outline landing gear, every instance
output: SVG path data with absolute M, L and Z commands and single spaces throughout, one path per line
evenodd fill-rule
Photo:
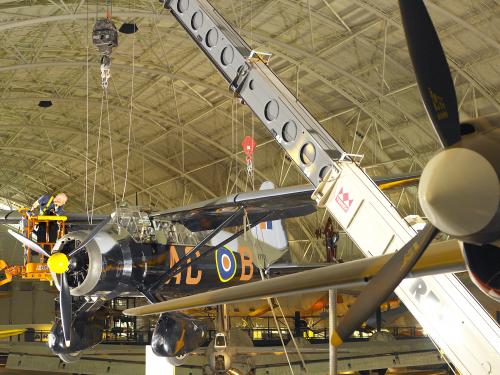
M 77 351 L 79 352 L 70 353 L 66 354 L 60 353 L 57 354 L 60 359 L 64 362 L 67 363 L 71 363 L 75 362 L 79 360 L 81 356 L 82 351 Z
M 165 357 L 166 361 L 171 365 L 176 366 L 180 366 L 184 364 L 189 354 L 190 353 L 187 353 L 185 354 L 173 357 Z

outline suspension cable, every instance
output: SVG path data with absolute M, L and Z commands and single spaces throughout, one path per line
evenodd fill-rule
M 278 332 L 281 342 L 288 364 L 292 375 L 294 375 L 294 371 L 288 353 L 281 331 L 281 327 L 276 316 L 272 302 L 270 297 L 267 297 L 266 299 L 269 305 Z M 261 268 L 259 268 L 260 275 L 262 280 L 266 280 L 263 272 Z
M 277 305 L 279 308 L 283 317 L 286 326 L 301 360 L 304 368 L 307 372 L 305 362 L 299 349 L 294 339 L 291 331 L 287 322 L 280 304 L 277 298 L 270 298 L 266 298 L 266 299 L 275 322 L 285 354 L 292 375 L 294 374 L 293 368 L 289 357 L 288 352 L 281 333 L 281 327 L 276 316 L 272 299 L 276 301 Z M 262 241 L 257 237 L 257 231 L 253 237 L 252 235 L 252 248 L 259 252 L 261 254 L 257 254 L 257 259 L 262 259 L 262 265 L 257 265 L 262 280 L 266 279 L 263 269 L 266 265 L 266 258 L 264 250 L 262 246 L 263 238 Z
M 175 81 L 173 77 L 171 79 L 171 85 L 174 99 L 174 103 L 176 112 L 177 119 L 177 124 L 181 131 L 181 169 L 183 177 L 184 183 L 184 195 L 183 200 L 185 199 L 186 191 L 185 159 L 185 154 L 184 147 L 185 149 L 184 134 L 184 129 L 183 125 L 181 121 L 175 85 Z M 171 74 L 175 73 L 173 68 L 169 60 L 168 55 L 166 52 L 164 42 L 161 34 L 158 28 L 158 22 L 159 24 L 158 16 L 155 5 L 151 0 L 151 6 L 153 10 L 154 18 L 153 16 L 154 21 L 153 24 L 155 32 L 160 42 L 160 46 L 162 51 L 162 55 L 164 56 L 167 69 Z
M 303 368 L 307 371 L 307 367 L 305 361 L 296 341 L 291 330 L 281 306 L 277 297 L 272 299 L 277 303 L 276 304 L 280 311 L 286 326 L 288 332 L 299 357 L 302 363 Z M 265 253 L 262 244 L 264 242 L 264 238 L 257 238 L 258 230 L 252 238 L 252 248 L 256 249 L 260 254 L 265 264 Z M 262 281 L 265 277 L 262 267 L 258 266 Z M 269 305 L 271 310 L 274 316 L 274 307 L 271 302 Z M 271 299 L 269 298 L 268 304 Z M 269 279 L 269 275 L 267 278 Z M 286 348 L 285 351 L 286 354 Z
M 275 301 L 280 311 L 290 336 L 298 355 L 302 363 L 303 367 L 306 371 L 307 373 L 307 369 L 305 361 L 299 348 L 294 336 L 286 319 L 285 315 L 279 302 L 278 298 L 274 298 Z
M 135 65 L 135 33 L 134 31 L 132 41 L 132 69 L 131 88 L 131 92 L 129 108 L 129 123 L 128 132 L 127 151 L 125 172 L 125 176 L 123 190 L 121 199 L 122 203 L 125 199 L 125 197 L 128 179 L 129 166 L 130 150 L 131 139 L 131 135 L 133 120 L 133 105 L 134 87 Z M 134 22 L 134 28 L 137 26 Z M 134 9 L 135 7 L 135 0 L 134 2 Z
M 105 95 L 104 91 L 103 91 L 101 99 L 101 104 L 99 124 L 98 133 L 97 145 L 96 149 L 95 168 L 94 179 L 93 183 L 92 200 L 91 209 L 90 224 L 92 224 L 93 220 L 94 208 L 95 198 L 95 194 L 97 181 L 98 165 L 99 159 L 100 143 L 102 123 L 102 119 L 104 103 L 104 95 Z
M 116 184 L 115 175 L 114 160 L 113 156 L 112 137 L 111 125 L 109 113 L 109 102 L 107 90 L 104 90 L 105 94 L 106 106 L 107 117 L 108 127 L 108 133 L 110 152 L 111 169 L 112 173 L 113 196 L 113 197 L 115 208 L 115 212 L 117 209 L 117 203 Z
M 89 8 L 87 2 L 86 7 L 86 33 L 87 37 L 86 50 L 86 140 L 85 163 L 85 171 L 84 192 L 85 208 L 87 216 L 87 221 L 90 222 L 89 210 L 88 199 L 88 168 L 89 146 L 89 36 Z

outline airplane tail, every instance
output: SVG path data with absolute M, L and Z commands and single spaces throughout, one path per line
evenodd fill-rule
M 254 254 L 255 264 L 260 267 L 264 267 L 274 263 L 281 258 L 288 251 L 288 238 L 284 226 L 283 220 L 272 220 L 263 222 L 252 228 L 250 232 L 252 239 L 250 248 Z M 265 181 L 261 186 L 259 190 L 265 190 L 274 189 L 275 187 L 273 183 L 269 181 Z
M 279 260 L 287 253 L 288 247 L 288 238 L 284 228 L 284 224 L 282 220 L 273 220 L 260 223 L 249 231 L 246 235 L 243 235 L 227 244 L 226 247 L 231 250 L 236 252 L 240 249 L 244 247 L 252 253 L 252 260 L 255 265 L 260 268 L 265 268 Z M 221 230 L 213 239 L 212 243 L 219 243 L 232 234 Z M 259 190 L 274 189 L 274 184 L 269 181 L 265 181 L 261 186 Z

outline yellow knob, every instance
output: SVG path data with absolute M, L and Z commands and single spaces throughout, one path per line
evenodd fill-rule
M 53 272 L 57 274 L 61 274 L 66 272 L 68 270 L 69 264 L 69 260 L 66 254 L 58 252 L 59 253 L 55 253 L 50 256 L 47 262 L 48 268 Z

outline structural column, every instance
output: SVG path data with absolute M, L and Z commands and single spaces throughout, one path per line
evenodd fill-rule
M 337 322 L 337 311 L 336 307 L 337 299 L 337 290 L 329 290 L 329 375 L 337 375 L 337 352 L 336 347 L 332 345 L 331 340 L 331 333 L 335 330 Z

